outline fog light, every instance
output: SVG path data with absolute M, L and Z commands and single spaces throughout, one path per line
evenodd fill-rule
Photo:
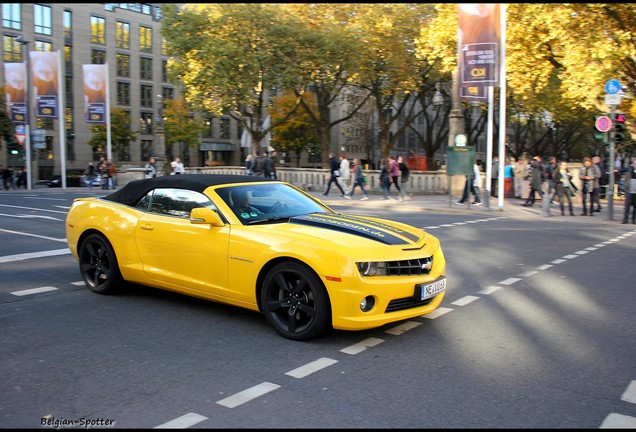
M 375 302 L 373 296 L 366 296 L 360 303 L 360 307 L 363 312 L 367 312 L 371 310 L 374 306 Z

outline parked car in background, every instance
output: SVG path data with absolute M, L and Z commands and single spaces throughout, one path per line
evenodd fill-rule
M 101 175 L 98 174 L 93 178 L 92 183 L 92 187 L 101 187 Z M 81 180 L 81 186 L 85 186 L 86 187 L 90 186 L 88 180 L 85 175 L 82 175 Z
M 343 330 L 365 330 L 431 313 L 439 307 L 446 291 L 445 260 L 439 239 L 424 230 L 402 223 L 370 216 L 337 213 L 321 201 L 289 183 L 252 176 L 193 174 L 160 177 L 133 181 L 105 197 L 83 197 L 74 200 L 66 218 L 66 238 L 86 287 L 97 294 L 109 294 L 126 288 L 128 281 L 259 311 L 281 336 L 294 340 L 308 340 L 332 328 Z

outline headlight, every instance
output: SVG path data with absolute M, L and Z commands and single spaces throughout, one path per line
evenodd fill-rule
M 359 271 L 362 276 L 380 276 L 387 275 L 386 266 L 385 262 L 358 262 L 357 267 Z

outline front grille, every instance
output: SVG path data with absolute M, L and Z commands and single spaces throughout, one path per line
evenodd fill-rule
M 400 276 L 421 275 L 425 275 L 429 274 L 432 268 L 433 260 L 433 256 L 417 259 L 385 262 L 386 274 L 390 276 Z
M 386 308 L 385 312 L 392 312 L 409 309 L 415 308 L 429 304 L 435 297 L 432 297 L 424 300 L 420 300 L 414 297 L 406 297 L 408 298 L 396 299 L 391 301 Z

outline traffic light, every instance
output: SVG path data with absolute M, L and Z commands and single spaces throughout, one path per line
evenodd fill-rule
M 613 133 L 614 141 L 617 143 L 624 141 L 625 137 L 625 122 L 626 118 L 625 114 L 621 113 L 616 113 L 615 118 L 613 129 Z
M 18 155 L 20 151 L 20 149 L 19 145 L 17 141 L 11 140 L 8 144 L 8 154 L 11 155 Z

